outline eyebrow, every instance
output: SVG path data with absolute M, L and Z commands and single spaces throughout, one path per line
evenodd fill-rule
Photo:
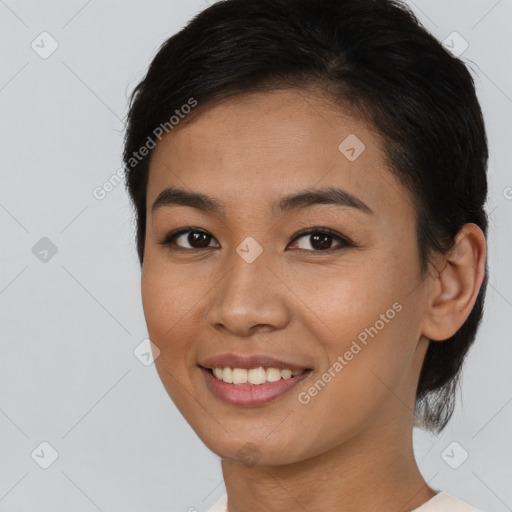
M 302 190 L 286 196 L 282 197 L 272 204 L 272 210 L 276 213 L 284 213 L 296 210 L 304 209 L 315 205 L 322 204 L 353 208 L 367 214 L 373 215 L 374 211 L 360 199 L 344 190 L 333 187 L 326 187 L 328 188 Z M 191 192 L 186 190 L 174 187 L 169 187 L 162 191 L 153 203 L 151 211 L 153 212 L 160 207 L 178 205 L 192 207 L 207 213 L 217 214 L 225 217 L 226 210 L 218 200 L 202 193 Z

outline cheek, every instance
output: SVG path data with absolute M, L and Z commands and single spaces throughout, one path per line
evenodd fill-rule
M 193 323 L 194 305 L 197 309 L 198 299 L 191 286 L 187 286 L 184 278 L 180 276 L 178 272 L 170 272 L 166 265 L 157 264 L 149 257 L 143 266 L 141 285 L 142 301 L 149 338 L 160 349 L 160 354 L 155 360 L 155 367 L 164 386 L 171 399 L 182 413 L 187 415 L 194 410 L 194 402 L 190 401 L 189 391 L 192 387 L 190 377 L 190 370 L 195 368 L 195 363 L 192 358 L 191 342 L 195 337 L 190 330 Z
M 394 303 L 403 301 L 402 282 L 408 279 L 406 273 L 396 274 L 384 260 L 377 261 L 368 259 L 364 264 L 356 261 L 346 261 L 335 268 L 327 268 L 309 275 L 306 271 L 300 277 L 294 276 L 294 289 L 303 303 L 301 309 L 308 313 L 317 333 L 324 332 L 323 338 L 328 348 L 336 349 L 340 341 L 354 338 L 377 321 L 381 326 L 380 315 L 391 309 Z M 389 316 L 394 318 L 396 310 L 391 310 Z
M 186 344 L 187 340 L 186 330 L 190 328 L 193 323 L 192 318 L 199 306 L 201 295 L 195 284 L 184 278 L 183 273 L 178 270 L 173 272 L 167 267 L 149 259 L 144 264 L 142 273 L 141 288 L 143 309 L 150 339 L 162 350 L 159 359 L 169 362 L 174 368 L 180 360 L 174 356 L 186 354 L 182 346 Z
M 361 303 L 359 313 L 354 305 L 337 315 L 337 328 L 333 327 L 336 335 L 328 340 L 323 339 L 324 363 L 308 386 L 303 389 L 297 398 L 300 405 L 296 409 L 303 423 L 311 425 L 312 430 L 319 428 L 322 432 L 321 443 L 326 449 L 331 445 L 340 441 L 340 436 L 349 438 L 379 419 L 382 409 L 407 412 L 405 404 L 409 402 L 409 387 L 404 385 L 407 381 L 415 346 L 409 325 L 408 309 L 403 303 L 386 304 L 381 308 Z M 318 428 L 319 419 L 324 424 Z M 385 321 L 379 316 L 383 313 Z
M 400 393 L 399 389 L 409 369 L 418 337 L 416 311 L 412 302 L 405 300 L 399 286 L 387 285 L 378 274 L 367 280 L 366 285 L 359 280 L 347 281 L 332 291 L 319 310 L 324 324 L 328 325 L 329 329 L 312 327 L 313 333 L 322 346 L 324 357 L 317 378 L 326 383 L 325 389 L 320 381 L 317 387 L 323 396 L 317 399 L 318 415 L 327 407 L 335 411 L 343 411 L 350 424 L 357 425 L 371 417 L 391 395 Z M 317 390 L 309 390 L 314 394 Z
M 302 281 L 303 290 L 307 305 L 316 314 L 310 315 L 310 329 L 323 347 L 322 373 L 331 368 L 337 379 L 326 374 L 326 378 L 338 383 L 328 387 L 340 389 L 329 399 L 359 402 L 367 393 L 379 395 L 379 391 L 386 392 L 386 386 L 396 387 L 409 368 L 418 339 L 419 311 L 413 295 L 410 291 L 414 277 L 414 268 L 405 261 L 387 262 L 383 260 L 364 267 L 350 266 L 351 272 L 339 272 L 335 275 L 326 276 L 317 282 L 316 292 L 309 281 Z

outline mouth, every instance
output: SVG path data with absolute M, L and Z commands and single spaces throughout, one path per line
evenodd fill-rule
M 242 406 L 250 406 L 265 405 L 282 397 L 302 382 L 312 373 L 312 369 L 295 367 L 289 368 L 279 368 L 275 366 L 261 366 L 245 368 L 241 367 L 221 366 L 206 367 L 199 365 L 207 387 L 215 397 L 226 403 Z

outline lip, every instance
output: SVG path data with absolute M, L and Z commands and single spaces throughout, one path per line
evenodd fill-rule
M 292 371 L 311 369 L 306 366 L 295 364 L 291 362 L 277 359 L 263 354 L 245 355 L 238 355 L 229 353 L 227 354 L 223 354 L 208 358 L 200 362 L 199 365 L 204 368 L 224 368 L 226 367 L 248 369 L 261 367 L 268 368 L 289 369 Z
M 201 366 L 200 368 L 205 380 L 206 385 L 211 392 L 218 398 L 230 404 L 242 406 L 253 406 L 266 404 L 281 397 L 294 388 L 311 374 L 311 370 L 306 371 L 298 376 L 273 382 L 268 382 L 256 385 L 248 384 L 230 384 L 216 378 L 209 369 Z M 244 366 L 234 366 L 237 368 L 244 368 Z

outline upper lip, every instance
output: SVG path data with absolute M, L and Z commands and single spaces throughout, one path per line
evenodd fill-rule
M 248 355 L 222 354 L 205 359 L 198 364 L 205 368 L 222 368 L 227 367 L 248 369 L 260 367 L 284 369 L 289 369 L 293 371 L 310 369 L 306 366 L 292 363 L 284 360 L 280 360 L 270 356 L 261 354 Z

